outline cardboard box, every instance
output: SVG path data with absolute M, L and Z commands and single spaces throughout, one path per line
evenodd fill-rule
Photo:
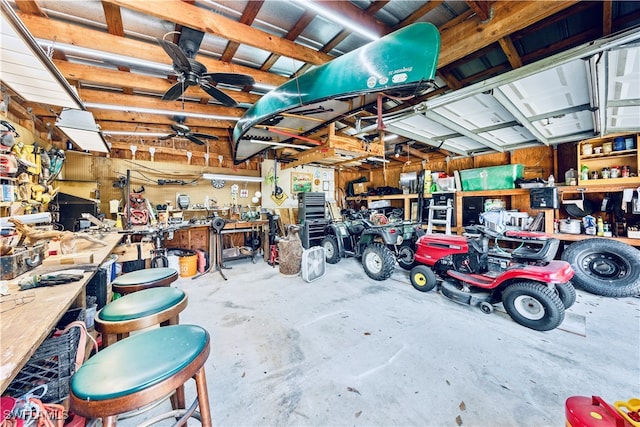
M 477 191 L 490 190 L 511 189 L 515 188 L 515 180 L 524 176 L 524 165 L 520 164 L 511 164 L 509 165 L 488 167 L 463 170 L 459 171 L 462 185 L 462 191 Z
M 354 195 L 359 195 L 365 193 L 367 193 L 368 190 L 366 184 L 368 183 L 354 183 L 353 185 L 354 191 Z

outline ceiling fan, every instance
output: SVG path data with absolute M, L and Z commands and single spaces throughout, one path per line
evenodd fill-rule
M 185 138 L 199 145 L 205 145 L 205 142 L 201 139 L 211 139 L 216 140 L 220 139 L 216 136 L 202 133 L 195 132 L 191 132 L 190 128 L 179 121 L 178 123 L 171 124 L 171 127 L 174 132 L 170 134 L 157 138 L 160 140 L 165 140 L 173 138 L 180 137 Z
M 178 76 L 178 81 L 166 91 L 162 98 L 164 100 L 177 100 L 189 86 L 198 86 L 211 96 L 226 106 L 234 107 L 238 105 L 236 101 L 216 87 L 215 83 L 220 83 L 238 86 L 253 85 L 255 82 L 252 76 L 238 73 L 221 73 L 217 72 L 209 73 L 204 65 L 194 59 L 202 40 L 204 33 L 184 26 L 180 38 L 179 45 L 165 39 L 157 39 L 160 45 L 172 60 L 174 70 Z

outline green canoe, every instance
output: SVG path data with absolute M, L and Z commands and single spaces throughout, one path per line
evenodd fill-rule
M 237 123 L 233 134 L 234 162 L 238 164 L 269 148 L 268 142 L 286 143 L 293 134 L 302 136 L 341 118 L 374 102 L 378 93 L 383 92 L 389 95 L 405 95 L 423 90 L 435 76 L 440 46 L 440 38 L 436 27 L 429 23 L 414 23 L 309 71 L 298 77 L 289 81 L 266 94 L 251 107 Z

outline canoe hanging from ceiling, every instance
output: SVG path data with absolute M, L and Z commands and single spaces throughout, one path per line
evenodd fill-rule
M 234 162 L 238 164 L 269 148 L 269 143 L 292 143 L 295 139 L 291 135 L 304 136 L 372 103 L 381 92 L 391 96 L 400 96 L 418 93 L 427 88 L 435 76 L 440 48 L 440 37 L 436 27 L 429 23 L 414 23 L 298 76 L 266 94 L 251 107 L 236 124 L 233 134 Z

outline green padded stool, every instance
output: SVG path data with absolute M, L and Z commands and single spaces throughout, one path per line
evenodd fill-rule
M 212 426 L 204 366 L 210 352 L 210 340 L 208 332 L 200 326 L 192 325 L 172 325 L 139 333 L 122 340 L 99 352 L 84 363 L 72 377 L 70 388 L 70 410 L 79 415 L 91 419 L 101 418 L 103 426 L 115 426 L 119 415 L 143 408 L 173 393 L 171 400 L 173 410 L 144 422 L 149 424 L 173 417 L 180 418 L 175 424 L 184 424 L 189 417 L 198 415 L 198 406 L 202 426 Z M 184 385 L 191 377 L 195 380 L 197 396 L 187 410 L 185 404 Z
M 161 287 L 167 287 L 178 278 L 179 275 L 177 270 L 173 268 L 152 268 L 150 269 L 145 269 L 123 274 L 116 278 L 112 283 L 112 288 L 114 292 L 124 295 L 150 288 Z
M 95 327 L 102 335 L 102 345 L 106 347 L 128 336 L 131 332 L 157 325 L 163 326 L 179 324 L 179 314 L 187 307 L 188 297 L 183 290 L 172 287 L 160 287 L 147 289 L 125 295 L 108 304 L 97 313 L 95 319 Z

